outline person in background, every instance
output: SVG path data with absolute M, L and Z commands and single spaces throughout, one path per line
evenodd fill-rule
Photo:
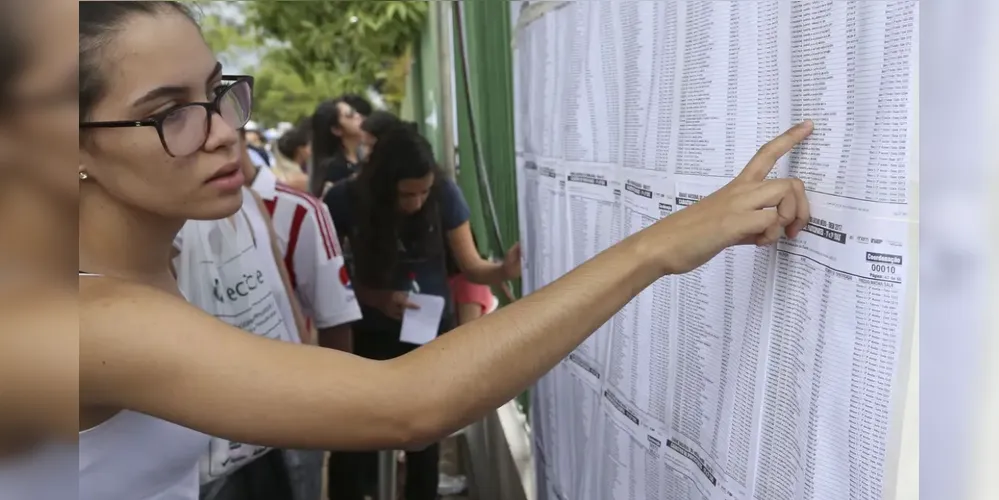
M 372 104 L 366 99 L 359 94 L 351 93 L 347 93 L 342 96 L 343 100 L 364 117 L 371 116 L 374 111 Z
M 270 153 L 266 148 L 266 144 L 257 124 L 251 120 L 247 125 L 242 132 L 244 139 L 245 147 L 248 149 L 250 157 L 254 164 L 263 167 L 271 167 L 273 162 Z
M 456 307 L 457 323 L 463 325 L 475 320 L 499 308 L 499 301 L 489 286 L 472 282 L 467 279 L 455 262 L 453 258 L 448 258 L 449 284 L 453 294 L 453 299 Z M 502 281 L 498 286 L 507 299 L 511 304 L 515 299 L 507 283 Z M 474 232 L 473 234 L 473 244 L 475 244 Z
M 292 128 L 284 133 L 277 141 L 277 150 L 274 156 L 274 166 L 271 170 L 278 181 L 287 186 L 303 192 L 308 191 L 308 175 L 304 172 L 311 156 L 311 140 L 308 129 Z
M 364 149 L 370 152 L 379 138 L 393 128 L 404 122 L 395 115 L 389 112 L 381 110 L 376 110 L 364 119 L 361 125 L 362 136 L 361 143 Z
M 321 346 L 346 352 L 352 352 L 352 335 L 350 324 L 362 317 L 353 291 L 349 287 L 343 254 L 340 248 L 338 236 L 326 206 L 311 195 L 282 185 L 274 169 L 256 168 L 245 154 L 242 163 L 245 182 L 262 201 L 274 232 L 274 237 L 288 273 L 290 285 L 301 305 L 312 339 Z M 322 492 L 324 452 L 312 450 L 284 450 L 284 459 L 295 500 L 317 500 Z
M 189 220 L 174 239 L 175 254 L 172 263 L 180 290 L 188 300 L 206 312 L 245 330 L 268 338 L 295 343 L 313 343 L 279 248 L 274 230 L 261 199 L 245 187 L 242 208 L 234 215 L 223 220 Z M 301 453 L 234 443 L 222 438 L 213 438 L 207 454 L 201 462 L 201 500 L 298 500 L 303 497 L 294 495 L 295 487 L 302 490 L 301 477 L 297 485 L 291 480 L 291 473 L 299 471 L 301 463 L 311 463 L 314 477 L 321 481 L 321 458 L 303 461 Z M 241 161 L 244 170 L 255 169 L 249 158 L 248 149 L 243 146 Z
M 243 171 L 246 184 L 260 197 L 272 223 L 281 257 L 289 273 L 291 285 L 300 301 L 306 318 L 318 329 L 318 344 L 350 353 L 352 349 L 350 324 L 361 318 L 361 312 L 350 284 L 337 231 L 326 205 L 307 193 L 283 185 L 272 170 L 255 167 L 250 161 L 243 161 Z
M 352 249 L 355 286 L 363 317 L 355 326 L 355 353 L 371 359 L 386 360 L 401 356 L 419 347 L 400 340 L 401 320 L 406 309 L 412 307 L 408 299 L 410 292 L 440 296 L 446 301 L 437 334 L 446 333 L 456 326 L 452 293 L 448 285 L 448 254 L 452 255 L 459 270 L 473 282 L 492 286 L 520 275 L 520 245 L 515 245 L 501 263 L 482 260 L 474 244 L 469 224 L 469 209 L 457 185 L 442 174 L 434 158 L 430 144 L 410 125 L 400 122 L 381 134 L 358 178 L 333 186 L 324 199 L 342 236 L 347 238 Z M 329 466 L 329 489 L 338 492 L 342 500 L 359 500 L 371 491 L 378 455 L 370 453 L 332 453 Z M 411 500 L 435 499 L 437 495 L 439 447 L 434 444 L 422 450 L 406 452 L 406 499 Z
M 361 149 L 363 134 L 360 127 L 365 117 L 342 97 L 320 103 L 312 117 L 312 136 L 313 170 L 310 174 L 310 191 L 314 196 L 321 197 L 329 188 L 351 177 L 358 169 L 358 165 L 362 156 Z
M 490 287 L 470 282 L 463 274 L 456 274 L 449 279 L 449 285 L 453 294 L 453 299 L 456 306 L 457 324 L 466 324 L 483 316 L 498 307 L 498 299 L 494 296 Z

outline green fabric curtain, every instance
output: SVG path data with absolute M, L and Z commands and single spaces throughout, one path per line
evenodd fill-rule
M 485 0 L 473 2 L 462 2 L 463 16 L 463 30 L 465 35 L 471 95 L 471 103 L 466 102 L 460 65 L 457 27 L 455 31 L 455 45 L 458 110 L 460 176 L 467 196 L 472 197 L 472 191 L 477 192 L 485 225 L 476 228 L 476 235 L 484 254 L 501 257 L 506 251 L 495 238 L 486 198 L 479 181 L 475 152 L 472 147 L 467 108 L 470 104 L 474 115 L 476 132 L 495 206 L 498 224 L 504 245 L 508 247 L 519 239 L 517 213 L 513 125 L 513 97 L 510 40 L 510 3 L 500 0 Z
M 455 72 L 459 138 L 459 182 L 476 216 L 473 220 L 473 228 L 482 253 L 487 256 L 502 257 L 510 245 L 519 240 L 519 230 L 515 164 L 513 80 L 510 3 L 504 0 L 461 1 L 463 30 L 466 43 L 471 102 L 466 97 L 458 44 L 460 32 L 455 25 Z M 473 112 L 476 132 L 495 209 L 496 219 L 503 245 L 496 239 L 486 194 L 480 180 L 471 135 L 468 110 L 469 105 Z M 521 410 L 528 413 L 530 399 L 528 391 L 516 398 Z M 520 282 L 512 285 L 515 296 L 520 297 Z M 506 300 L 503 294 L 496 294 L 504 304 Z

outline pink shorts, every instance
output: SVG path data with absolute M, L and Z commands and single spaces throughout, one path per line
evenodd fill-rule
M 477 304 L 481 306 L 484 315 L 492 307 L 494 298 L 491 290 L 488 286 L 471 283 L 467 280 L 463 274 L 459 274 L 450 279 L 450 287 L 456 304 Z

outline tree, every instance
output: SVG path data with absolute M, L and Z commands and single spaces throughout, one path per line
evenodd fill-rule
M 255 80 L 254 95 L 254 119 L 262 123 L 273 125 L 281 121 L 294 122 L 311 115 L 320 101 L 343 92 L 332 75 L 326 72 L 316 72 L 308 83 L 286 62 L 280 51 L 274 50 L 264 56 L 259 68 L 254 71 Z
M 288 62 L 288 50 L 270 40 L 256 28 L 236 18 L 224 15 L 210 2 L 193 2 L 205 40 L 227 67 L 240 66 L 236 62 L 245 59 L 255 60 L 253 65 L 242 69 L 255 77 L 253 116 L 254 120 L 266 126 L 273 126 L 282 121 L 295 122 L 310 115 L 316 106 L 323 98 L 338 94 L 340 90 L 331 74 L 325 71 L 315 70 L 310 72 L 312 77 L 307 83 Z
M 399 72 L 400 62 L 408 62 L 410 45 L 419 37 L 428 9 L 428 2 L 413 0 L 397 1 L 343 0 L 315 2 L 281 2 L 277 0 L 259 0 L 246 3 L 247 23 L 257 29 L 265 36 L 287 43 L 288 47 L 279 51 L 284 62 L 307 84 L 312 84 L 314 80 L 329 77 L 327 83 L 341 92 L 362 92 L 373 86 L 380 89 L 400 89 L 384 96 L 389 105 L 397 106 L 401 103 L 406 71 Z

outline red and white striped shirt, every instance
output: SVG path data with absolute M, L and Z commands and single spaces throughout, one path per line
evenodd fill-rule
M 311 195 L 280 184 L 275 176 L 269 169 L 261 168 L 251 187 L 261 196 L 271 216 L 279 247 L 284 257 L 292 284 L 300 300 L 304 314 L 310 318 L 319 330 L 359 320 L 361 312 L 351 285 L 336 231 L 330 214 L 325 204 Z

